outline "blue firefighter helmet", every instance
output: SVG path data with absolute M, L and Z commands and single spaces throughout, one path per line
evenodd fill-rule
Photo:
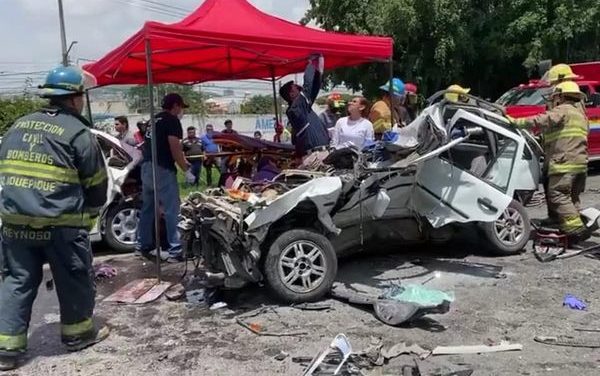
M 401 96 L 405 94 L 405 85 L 403 81 L 401 79 L 397 78 L 393 78 L 391 83 L 392 89 L 392 93 L 390 93 L 396 96 Z M 380 85 L 380 89 L 389 93 L 390 84 L 388 80 L 388 83 L 385 84 L 381 86 Z
M 40 96 L 45 98 L 49 97 L 82 94 L 86 89 L 95 85 L 96 81 L 92 75 L 75 66 L 60 66 L 50 71 L 47 76 L 44 84 L 38 87 L 43 90 L 41 90 Z

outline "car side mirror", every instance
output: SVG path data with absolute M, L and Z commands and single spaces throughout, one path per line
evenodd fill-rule
M 592 107 L 600 107 L 600 93 L 593 93 L 590 98 L 590 102 Z

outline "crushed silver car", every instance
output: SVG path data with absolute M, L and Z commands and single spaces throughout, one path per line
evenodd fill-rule
M 498 256 L 519 253 L 528 241 L 531 229 L 528 216 L 521 202 L 537 189 L 540 177 L 540 148 L 532 137 L 511 127 L 500 108 L 475 97 L 469 97 L 469 103 L 447 102 L 441 92 L 430 98 L 431 103 L 410 126 L 397 130 L 396 141 L 383 143 L 369 150 L 343 149 L 329 154 L 325 171 L 283 171 L 272 183 L 257 185 L 239 178 L 233 190 L 216 190 L 191 194 L 182 206 L 182 220 L 180 224 L 189 251 L 202 257 L 209 276 L 227 287 L 240 287 L 248 283 L 265 282 L 277 297 L 286 302 L 301 302 L 319 299 L 329 291 L 336 277 L 338 257 L 377 244 L 395 244 L 399 250 L 406 244 L 450 241 L 459 226 L 472 226 L 480 229 L 486 246 Z

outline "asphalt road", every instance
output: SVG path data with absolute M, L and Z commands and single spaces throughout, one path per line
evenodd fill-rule
M 474 369 L 474 375 L 600 375 L 600 351 L 592 349 L 553 346 L 537 343 L 533 340 L 536 335 L 566 335 L 589 340 L 598 339 L 598 333 L 583 333 L 573 330 L 578 327 L 600 328 L 600 260 L 583 256 L 541 265 L 533 256 L 529 245 L 527 253 L 512 257 L 494 258 L 482 254 L 479 242 L 463 241 L 440 248 L 403 249 L 402 244 L 392 245 L 393 253 L 364 256 L 341 261 L 338 280 L 360 291 L 380 291 L 394 282 L 421 283 L 437 275 L 426 285 L 454 293 L 455 297 L 448 314 L 428 316 L 407 327 L 392 327 L 382 324 L 369 311 L 330 299 L 331 309 L 317 312 L 281 307 L 248 320 L 260 328 L 274 332 L 302 330 L 309 334 L 295 337 L 260 337 L 236 324 L 232 315 L 273 303 L 262 288 L 256 287 L 228 293 L 223 299 L 229 304 L 229 308 L 214 311 L 180 302 L 161 301 L 142 306 L 115 305 L 101 302 L 106 296 L 134 278 L 152 276 L 155 267 L 129 256 L 102 255 L 96 263 L 108 263 L 117 268 L 119 275 L 114 279 L 100 282 L 98 290 L 98 314 L 108 320 L 113 329 L 111 337 L 101 344 L 77 354 L 67 354 L 59 343 L 59 312 L 54 292 L 41 288 L 36 305 L 30 333 L 30 349 L 25 366 L 12 375 L 253 375 L 299 375 L 303 369 L 290 358 L 298 356 L 312 357 L 339 333 L 347 334 L 355 352 L 366 349 L 374 336 L 380 338 L 386 347 L 399 342 L 415 343 L 430 349 L 440 345 L 473 345 L 499 343 L 504 340 L 523 345 L 523 351 L 478 355 L 435 356 L 418 362 L 423 375 L 434 375 L 436 370 L 447 371 L 468 368 Z M 371 375 L 398 375 L 402 366 L 415 363 L 409 356 L 401 356 L 380 367 L 365 372 Z M 588 181 L 588 192 L 582 197 L 585 207 L 600 203 L 600 176 L 591 176 Z M 562 306 L 562 301 L 566 293 L 574 294 L 588 302 L 588 311 L 574 311 Z M 177 280 L 182 271 L 179 266 L 169 266 L 166 271 L 167 279 Z M 533 219 L 544 217 L 545 207 L 530 208 Z M 282 361 L 273 359 L 281 350 L 290 355 Z

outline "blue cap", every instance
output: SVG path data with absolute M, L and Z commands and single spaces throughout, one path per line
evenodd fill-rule
M 403 81 L 401 79 L 397 78 L 393 78 L 392 81 L 392 85 L 393 95 L 400 96 L 405 94 L 405 85 Z M 389 92 L 390 85 L 389 81 L 384 85 L 380 86 L 380 89 L 384 91 Z

